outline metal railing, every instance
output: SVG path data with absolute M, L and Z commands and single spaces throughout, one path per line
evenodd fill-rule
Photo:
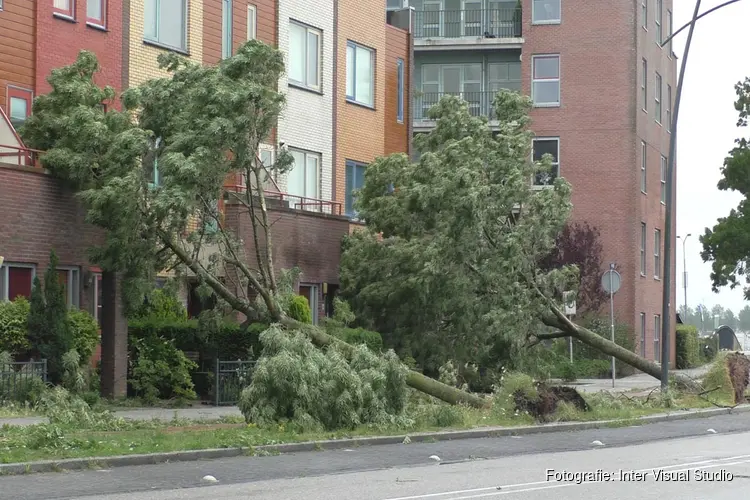
M 30 390 L 34 389 L 35 379 L 39 379 L 46 384 L 47 380 L 47 359 L 39 361 L 19 362 L 0 362 L 0 401 L 16 401 L 25 397 Z
M 498 92 L 496 91 L 482 91 L 480 92 L 444 92 L 422 93 L 415 96 L 414 109 L 414 116 L 415 120 L 431 120 L 428 116 L 428 111 L 439 102 L 443 96 L 452 95 L 460 97 L 467 102 L 471 116 L 486 116 L 491 120 L 496 120 L 496 114 L 493 105 L 493 101 Z
M 40 166 L 39 159 L 40 155 L 44 152 L 32 149 L 16 146 L 0 144 L 0 163 L 22 166 L 38 167 Z
M 480 9 L 415 11 L 414 39 L 425 39 L 488 38 L 518 38 L 522 36 L 522 9 L 518 7 L 512 8 Z
M 342 215 L 342 203 L 333 201 L 295 195 L 278 191 L 263 190 L 264 195 L 269 208 L 276 206 L 282 206 L 282 207 L 334 215 Z M 224 188 L 239 193 L 246 192 L 246 184 L 239 184 L 232 186 L 227 186 Z
M 215 383 L 214 388 L 214 406 L 235 405 L 239 402 L 241 391 L 250 384 L 252 373 L 255 367 L 255 361 L 222 361 L 217 359 L 215 364 L 214 379 Z

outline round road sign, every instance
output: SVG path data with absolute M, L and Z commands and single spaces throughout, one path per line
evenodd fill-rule
M 608 293 L 616 293 L 619 289 L 621 285 L 621 278 L 620 273 L 615 270 L 611 269 L 603 273 L 601 281 L 602 288 Z

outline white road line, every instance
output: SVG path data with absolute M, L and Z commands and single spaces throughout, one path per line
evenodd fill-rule
M 415 500 L 431 498 L 443 497 L 460 494 L 485 492 L 493 490 L 492 495 L 500 494 L 498 488 L 504 490 L 544 484 L 549 486 L 543 488 L 538 488 L 523 490 L 516 490 L 512 492 L 523 491 L 532 491 L 538 489 L 548 489 L 575 485 L 575 483 L 568 483 L 550 486 L 550 481 L 536 481 L 538 482 L 521 483 L 469 489 L 402 497 L 387 498 L 383 500 Z M 742 455 L 730 457 L 678 464 L 652 467 L 635 471 L 640 473 L 644 472 L 648 472 L 655 469 L 663 470 L 672 468 L 716 463 L 730 460 L 749 459 L 750 455 Z M 471 496 L 467 497 L 460 497 L 461 499 L 468 498 L 480 498 L 481 496 Z M 723 465 L 735 465 L 729 464 L 718 463 L 715 467 Z M 501 494 L 513 493 L 505 491 Z M 671 472 L 682 472 L 680 470 Z M 747 462 L 737 462 L 738 464 Z M 459 498 L 455 498 L 454 500 L 459 500 Z M 694 467 L 696 469 L 701 467 Z

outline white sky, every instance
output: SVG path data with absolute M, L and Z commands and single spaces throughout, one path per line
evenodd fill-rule
M 750 17 L 750 0 L 742 0 L 711 13 L 697 22 L 688 58 L 679 117 L 677 145 L 677 235 L 693 234 L 687 240 L 685 253 L 688 273 L 688 305 L 694 307 L 701 301 L 710 307 L 719 304 L 737 313 L 747 303 L 739 286 L 731 291 L 727 286 L 717 294 L 711 291 L 710 262 L 704 263 L 700 256 L 701 246 L 698 237 L 720 217 L 725 216 L 740 200 L 739 193 L 720 191 L 716 187 L 724 159 L 738 137 L 750 135 L 750 130 L 736 127 L 738 115 L 733 106 L 735 99 L 734 84 L 750 75 L 750 61 L 745 51 L 750 45 L 750 32 L 747 28 Z M 691 20 L 695 5 L 694 0 L 674 0 L 674 31 Z M 681 240 L 677 240 L 677 303 L 680 307 L 684 304 L 683 273 L 683 246 Z M 674 51 L 678 56 L 678 72 L 687 36 L 687 28 L 674 39 Z M 726 0 L 702 0 L 701 13 L 722 3 Z

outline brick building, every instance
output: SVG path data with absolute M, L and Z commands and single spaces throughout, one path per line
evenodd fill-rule
M 660 48 L 660 43 L 672 30 L 672 0 L 643 0 L 639 2 L 588 2 L 584 0 L 404 0 L 388 0 L 388 8 L 397 10 L 409 5 L 414 9 L 414 69 L 415 92 L 413 125 L 415 134 L 433 127 L 425 113 L 444 94 L 461 94 L 476 115 L 487 115 L 492 123 L 491 97 L 501 88 L 519 90 L 533 98 L 532 127 L 535 133 L 534 156 L 551 153 L 556 161 L 556 175 L 563 175 L 573 186 L 573 219 L 595 225 L 601 230 L 604 264 L 614 263 L 622 276 L 622 287 L 615 297 L 616 317 L 634 328 L 638 352 L 647 357 L 659 361 L 663 253 L 664 193 L 672 104 L 677 75 L 675 57 L 670 47 Z M 533 181 L 542 190 L 552 179 L 540 177 Z M 675 274 L 671 275 L 673 315 Z M 674 363 L 674 339 L 672 335 L 671 362 Z

